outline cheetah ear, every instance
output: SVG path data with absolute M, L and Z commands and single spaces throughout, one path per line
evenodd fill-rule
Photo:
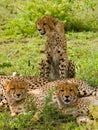
M 7 86 L 9 84 L 10 80 L 6 79 L 4 82 L 4 86 Z
M 9 85 L 10 80 L 6 79 L 3 83 L 4 83 L 3 88 L 6 90 L 8 83 Z
M 29 88 L 29 84 L 31 84 L 27 81 L 25 81 L 25 88 L 28 89 Z
M 48 25 L 51 29 L 55 30 L 55 27 L 56 23 L 55 18 L 51 17 L 52 16 L 48 16 L 47 15 L 46 20 L 48 20 L 49 25 Z
M 69 80 L 67 80 L 66 83 L 66 85 L 71 84 L 73 83 Z
M 62 84 L 57 84 L 59 85 L 55 85 L 56 92 L 58 93 L 58 91 L 61 87 Z M 54 87 L 54 86 L 53 85 L 53 87 Z
M 56 85 L 52 87 L 56 88 L 56 91 L 59 85 Z
M 78 84 L 73 82 L 73 81 L 68 80 L 67 79 L 66 84 L 70 84 L 68 83 L 75 85 L 77 89 L 79 85 Z
M 58 19 L 51 16 L 51 19 L 54 25 L 56 25 L 58 23 Z
M 76 88 L 78 88 L 80 86 L 76 83 L 74 83 Z

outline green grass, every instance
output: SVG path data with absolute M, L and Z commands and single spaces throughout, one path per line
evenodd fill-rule
M 44 52 L 43 54 L 45 43 L 45 39 L 40 37 L 34 37 L 30 38 L 24 38 L 24 42 L 20 41 L 18 42 L 14 40 L 14 42 L 8 43 L 4 43 L 0 45 L 0 74 L 11 75 L 15 70 L 18 74 L 23 75 L 39 75 L 38 68 L 38 64 L 41 60 L 45 58 Z M 67 42 L 68 48 L 68 52 L 70 60 L 71 59 L 75 62 L 76 66 L 76 72 L 77 70 L 76 77 L 85 80 L 93 86 L 94 86 L 98 85 L 98 79 L 97 81 L 98 73 L 98 42 L 98 33 L 89 32 L 73 33 L 69 32 L 66 36 L 68 40 Z
M 39 76 L 38 64 L 41 60 L 45 58 L 44 52 L 45 42 L 45 38 L 39 36 L 38 32 L 36 31 L 35 22 L 37 18 L 42 16 L 51 14 L 52 15 L 59 18 L 61 20 L 67 25 L 67 30 L 84 30 L 81 32 L 66 32 L 68 51 L 69 58 L 75 62 L 76 66 L 76 78 L 81 79 L 88 82 L 93 87 L 98 85 L 98 32 L 94 30 L 98 30 L 97 21 L 98 23 L 97 14 L 97 0 L 92 2 L 89 0 L 84 0 L 80 2 L 77 2 L 78 0 L 71 1 L 67 0 L 65 8 L 63 5 L 64 0 L 56 0 L 54 6 L 57 8 L 50 6 L 52 1 L 47 1 L 47 5 L 45 5 L 45 1 L 43 0 L 41 5 L 36 6 L 34 5 L 41 1 L 37 0 L 33 2 L 25 0 L 26 1 L 20 0 L 21 1 L 15 0 L 1 0 L 0 3 L 0 61 L 0 75 L 12 75 L 13 72 L 17 72 L 20 75 L 28 75 Z M 5 110 L 4 112 L 0 112 L 0 130 L 98 130 L 98 123 L 94 122 L 94 124 L 85 126 L 85 125 L 78 126 L 75 120 L 71 117 L 65 117 L 61 112 L 57 112 L 56 108 L 46 105 L 43 112 L 40 116 L 40 120 L 37 122 L 32 121 L 33 114 L 29 113 L 25 115 L 17 116 L 14 118 L 12 118 L 9 111 Z M 84 31 L 86 30 L 93 30 L 87 32 Z M 45 12 L 46 8 L 48 10 Z M 84 18 L 86 14 L 86 19 Z M 66 9 L 66 13 L 64 12 Z M 60 11 L 60 13 L 57 12 Z M 95 19 L 96 16 L 96 21 Z
M 71 56 L 71 59 L 75 61 L 77 70 L 76 77 L 80 79 L 82 79 L 86 81 L 93 86 L 94 86 L 98 85 L 98 79 L 97 81 L 98 73 L 98 45 L 97 46 L 98 38 L 98 33 L 88 32 L 83 32 L 79 33 L 69 33 L 68 39 L 69 37 L 68 46 L 69 52 L 69 56 Z
M 77 125 L 76 120 L 71 116 L 65 116 L 64 114 L 57 110 L 57 108 L 52 105 L 49 105 L 49 101 L 51 101 L 50 98 L 51 100 L 50 95 L 46 100 L 45 105 L 43 111 L 40 115 L 40 120 L 36 122 L 32 120 L 32 118 L 34 114 L 34 111 L 37 109 L 33 110 L 33 113 L 27 113 L 24 115 L 17 116 L 13 117 L 11 117 L 10 112 L 6 110 L 2 113 L 0 113 L 0 130 L 88 130 L 86 129 L 91 130 L 97 130 L 98 128 L 98 122 L 94 121 L 95 122 L 91 125 L 92 124 L 87 124 Z M 94 115 L 95 117 L 97 116 L 95 115 Z
M 14 42 L 8 43 L 2 43 L 0 46 L 0 75 L 11 75 L 15 70 L 18 74 L 23 75 L 34 75 L 39 76 L 38 69 L 38 64 L 41 60 L 45 58 L 45 56 L 43 52 L 44 50 L 45 43 L 45 39 L 41 37 L 34 37 L 30 38 L 23 38 L 24 42 L 21 41 L 17 42 L 15 39 Z M 76 66 L 77 73 L 76 74 L 76 78 L 83 79 L 83 80 L 88 82 L 90 85 L 94 86 L 98 86 L 98 44 L 98 33 L 88 32 L 82 32 L 78 33 L 70 32 L 66 34 L 67 40 L 69 58 L 71 59 L 75 62 Z M 33 130 L 31 129 L 38 130 L 59 130 L 57 129 L 64 130 L 80 130 L 88 128 L 88 126 L 78 126 L 75 121 L 74 119 L 66 117 L 63 115 L 59 113 L 53 108 L 50 106 L 46 106 L 46 107 L 42 114 L 39 122 L 33 122 L 32 119 L 33 114 L 29 114 L 14 118 L 11 117 L 8 111 L 6 111 L 2 113 L 0 113 L 0 130 L 21 130 Z M 96 123 L 91 126 L 89 126 L 89 130 L 93 130 L 91 129 L 97 130 L 96 127 L 98 128 L 98 124 L 95 122 Z

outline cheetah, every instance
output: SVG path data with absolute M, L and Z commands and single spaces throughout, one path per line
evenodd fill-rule
M 66 84 L 62 84 L 57 86 L 56 91 L 56 93 L 58 101 L 59 107 L 64 113 L 65 114 L 69 115 L 73 115 L 74 117 L 78 117 L 78 120 L 77 120 L 79 123 L 79 119 L 82 123 L 81 117 L 83 119 L 83 123 L 85 122 L 86 124 L 89 120 L 88 118 L 89 114 L 91 117 L 92 113 L 91 108 L 92 105 L 94 109 L 95 107 L 94 111 L 95 109 L 96 116 L 98 119 L 98 97 L 96 96 L 91 96 L 79 98 L 78 95 L 78 90 L 76 84 L 74 84 L 70 82 L 66 82 Z
M 56 89 L 56 93 L 58 101 L 59 107 L 63 110 L 64 110 L 65 113 L 67 113 L 67 107 L 68 109 L 68 114 L 73 114 L 73 116 L 81 115 L 85 115 L 85 116 L 89 114 L 89 110 L 88 106 L 90 103 L 90 102 L 95 104 L 98 105 L 98 96 L 94 95 L 90 96 L 92 95 L 84 97 L 79 97 L 78 88 L 77 89 L 77 84 L 75 84 L 69 81 L 67 81 L 66 84 L 59 84 Z M 76 107 L 76 110 L 72 108 Z
M 40 112 L 42 112 L 44 104 L 45 104 L 44 100 L 51 91 L 52 93 L 52 102 L 54 106 L 55 104 L 57 108 L 61 110 L 65 104 L 63 103 L 62 102 L 63 99 L 61 100 L 58 95 L 61 94 L 61 92 L 60 90 L 58 93 L 59 87 L 57 86 L 61 86 L 62 88 L 62 83 L 64 88 L 65 86 L 65 91 L 62 90 L 62 93 L 67 94 L 65 95 L 69 94 L 69 93 L 68 92 L 69 92 L 72 91 L 71 94 L 75 96 L 73 97 L 74 96 L 71 97 L 68 95 L 68 97 L 65 97 L 65 99 L 66 103 L 68 99 L 69 106 L 68 109 L 70 112 L 71 105 L 77 102 L 79 98 L 79 102 L 81 101 L 82 104 L 82 100 L 86 106 L 87 101 L 86 103 L 85 99 L 87 99 L 88 103 L 87 105 L 90 105 L 88 104 L 92 101 L 89 98 L 93 99 L 98 98 L 98 88 L 93 88 L 90 86 L 84 81 L 77 79 L 71 78 L 73 79 L 67 79 L 59 80 L 47 83 L 47 84 L 37 89 L 35 89 L 35 92 L 33 90 L 34 97 L 35 95 L 35 99 L 34 100 L 36 103 L 38 111 L 35 114 L 33 118 L 34 120 L 38 120 L 39 118 L 38 116 Z M 36 94 L 34 94 L 37 90 L 38 93 Z M 73 111 L 73 114 L 75 115 L 75 113 L 74 112 L 76 112 L 76 111 Z M 74 89 L 75 89 L 76 92 L 73 92 Z M 90 108 L 87 108 L 87 112 L 89 109 Z M 70 88 L 72 88 L 73 90 L 70 90 Z M 67 92 L 66 93 L 67 89 L 69 91 Z M 69 99 L 71 100 L 69 103 Z M 87 115 L 89 114 L 87 113 L 86 113 Z M 65 107 L 64 108 L 66 111 Z M 80 107 L 79 108 L 81 111 Z M 77 114 L 79 113 L 76 113 L 76 115 Z M 78 111 L 78 108 L 77 109 Z
M 43 60 L 39 63 L 40 67 L 40 74 L 41 76 L 46 78 L 50 81 L 56 80 L 57 79 L 70 78 L 74 78 L 75 76 L 75 67 L 74 63 L 70 60 L 68 58 L 67 52 L 67 48 L 66 39 L 64 33 L 64 25 L 63 27 L 60 21 L 56 19 L 51 17 L 52 16 L 46 16 L 37 20 L 37 29 L 41 35 L 45 35 L 46 37 L 46 43 L 45 48 L 46 60 Z
M 24 104 L 25 100 L 27 97 L 27 91 L 28 87 L 26 83 L 26 82 L 23 81 L 18 79 L 19 80 L 15 79 L 13 79 L 7 82 L 6 80 L 6 88 L 5 95 L 8 102 L 9 107 L 11 112 L 11 115 L 14 116 L 17 114 L 21 114 L 25 112 Z
M 63 34 L 64 35 L 65 35 L 64 24 L 59 20 L 58 19 L 51 16 L 45 16 L 41 19 L 43 19 L 50 24 L 51 28 L 53 28 L 58 32 Z M 45 31 L 44 33 L 45 30 L 44 29 L 42 26 L 41 29 L 43 28 L 43 29 L 44 30 L 39 30 L 42 36 L 43 34 L 44 36 Z M 43 26 L 43 21 L 39 21 L 42 22 L 41 26 L 42 25 Z M 40 19 L 39 17 L 38 22 Z
M 11 112 L 11 116 L 13 116 L 28 113 L 26 112 L 31 112 L 34 108 L 33 99 L 33 95 L 30 95 L 29 91 L 28 93 L 28 87 L 29 89 L 28 83 L 21 79 L 17 78 L 13 79 L 12 79 L 8 81 L 7 80 L 5 84 L 6 88 L 5 93 L 6 99 L 8 103 L 8 106 Z
M 14 83 L 16 79 L 16 83 L 18 79 L 19 80 L 19 84 L 21 80 L 21 82 L 26 82 L 27 84 L 27 86 L 29 86 L 27 90 L 28 91 L 32 90 L 33 88 L 33 90 L 37 88 L 39 88 L 39 86 L 42 86 L 46 84 L 47 82 L 48 84 L 48 80 L 44 78 L 37 77 L 33 76 L 0 76 L 0 111 L 3 111 L 5 108 L 9 108 L 8 102 L 6 98 L 6 94 L 5 94 L 7 86 L 6 88 L 6 82 L 11 82 L 9 81 L 14 80 Z
M 16 77 L 10 76 L 0 76 L 0 90 L 3 90 L 1 91 L 0 92 L 2 98 L 2 100 L 0 99 L 1 102 L 0 103 L 0 111 L 1 109 L 1 103 L 2 105 L 3 108 L 5 104 L 3 101 L 6 101 L 7 104 L 9 104 L 6 97 L 7 94 L 4 92 L 8 91 L 6 89 L 7 84 L 13 81 L 14 82 L 16 82 L 15 86 L 20 86 L 21 82 L 22 82 L 27 85 L 26 89 L 29 94 L 32 95 L 33 99 L 31 98 L 35 103 L 37 107 L 38 110 L 42 111 L 42 110 L 44 103 L 44 98 L 48 95 L 49 91 L 51 91 L 52 90 L 54 95 L 52 99 L 53 99 L 53 103 L 54 101 L 56 105 L 57 103 L 57 99 L 56 95 L 54 91 L 58 85 L 62 84 L 66 84 L 66 82 L 70 82 L 69 81 L 73 83 L 74 84 L 76 84 L 78 91 L 78 96 L 79 98 L 89 96 L 97 96 L 98 98 L 98 88 L 93 88 L 89 86 L 86 82 L 81 80 L 72 78 L 73 79 L 66 79 L 60 80 L 49 82 L 45 79 L 40 77 L 28 76 L 14 76 Z M 3 93 L 4 95 L 4 97 L 2 97 Z M 11 114 L 14 115 L 16 114 Z M 9 92 L 8 94 L 10 94 Z

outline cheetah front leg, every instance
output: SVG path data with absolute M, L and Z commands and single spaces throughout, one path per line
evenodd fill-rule
M 65 52 L 62 54 L 59 50 L 59 57 L 60 55 L 59 64 L 59 71 L 60 79 L 67 78 L 68 78 L 68 59 L 66 55 L 64 54 Z
M 60 65 L 59 66 L 60 70 L 59 68 L 60 79 L 67 78 L 68 76 L 68 63 L 64 61 L 66 60 L 63 59 L 61 60 L 60 61 Z
M 46 60 L 42 60 L 40 64 L 40 75 L 45 78 L 48 79 L 49 79 L 49 76 L 51 68 L 51 57 L 49 53 L 50 52 L 46 52 L 46 57 L 47 59 Z
M 35 95 L 34 98 L 35 96 L 34 101 L 36 102 L 37 110 L 32 118 L 33 121 L 38 121 L 40 117 L 39 117 L 41 112 L 43 111 L 44 102 L 42 98 L 41 100 L 39 97 L 39 95 Z
M 91 124 L 95 121 L 91 120 L 88 116 L 80 116 L 76 118 L 76 121 L 78 125 L 85 124 Z
M 68 78 L 74 78 L 76 73 L 75 66 L 74 62 L 70 60 L 68 62 Z
M 43 59 L 39 64 L 40 76 L 45 78 L 48 79 L 49 79 L 50 67 L 51 66 L 49 60 L 44 61 Z
M 48 59 L 46 60 L 45 71 L 45 78 L 49 79 L 49 76 L 51 68 L 51 63 L 50 59 Z
M 39 72 L 41 77 L 45 77 L 45 68 L 46 64 L 44 60 L 42 60 L 39 64 Z

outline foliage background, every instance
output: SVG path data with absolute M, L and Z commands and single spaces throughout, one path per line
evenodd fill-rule
M 5 19 L 8 17 L 7 25 L 6 30 L 7 35 L 10 34 L 10 35 L 14 33 L 14 35 L 20 34 L 23 35 L 28 35 L 32 36 L 32 35 L 36 34 L 36 20 L 41 17 L 45 15 L 51 15 L 60 19 L 65 25 L 65 29 L 68 31 L 90 31 L 90 30 L 94 31 L 98 30 L 98 1 L 96 0 L 91 1 L 91 0 L 51 0 L 19 0 L 21 1 L 15 0 L 8 0 L 5 2 L 6 0 L 1 0 L 1 5 L 3 5 L 9 11 L 13 14 L 17 14 L 13 16 L 13 19 L 6 16 L 5 15 Z M 4 16 L 3 17 L 4 19 Z
M 0 75 L 12 75 L 13 72 L 16 72 L 20 75 L 33 75 L 39 76 L 38 64 L 41 60 L 45 58 L 44 51 L 45 42 L 45 38 L 39 35 L 36 29 L 36 23 L 37 19 L 45 15 L 51 15 L 60 19 L 64 23 L 65 27 L 67 42 L 69 59 L 73 60 L 76 65 L 76 78 L 78 78 L 87 81 L 93 87 L 98 85 L 98 0 L 40 0 L 0 0 Z M 74 119 L 63 116 L 61 113 L 57 113 L 52 107 L 47 106 L 41 116 L 41 120 L 38 122 L 32 122 L 32 114 L 23 115 L 19 117 L 13 118 L 10 115 L 9 111 L 5 111 L 0 114 L 0 130 L 58 130 L 98 130 L 98 122 L 95 121 L 93 125 L 87 124 L 89 125 L 82 125 L 78 126 Z

